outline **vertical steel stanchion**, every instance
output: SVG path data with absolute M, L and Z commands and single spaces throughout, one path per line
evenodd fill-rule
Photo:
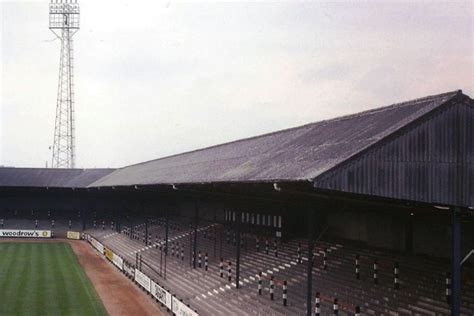
M 398 262 L 396 262 L 394 268 L 394 288 L 398 290 L 399 288 L 399 266 Z
M 307 287 L 306 300 L 307 308 L 306 315 L 309 316 L 311 315 L 311 303 L 313 298 L 312 295 L 312 284 L 313 264 L 312 255 L 313 257 L 314 239 L 314 210 L 311 208 L 307 208 L 307 230 L 308 252 L 307 275 Z
M 241 249 L 242 244 L 241 241 L 242 241 L 241 236 L 241 228 L 242 216 L 242 212 L 239 210 L 236 215 L 237 215 L 236 231 L 236 235 L 237 241 L 236 239 L 237 244 L 236 251 L 236 288 L 240 288 L 240 269 Z
M 360 306 L 356 306 L 355 311 L 355 316 L 361 316 L 361 310 Z
M 193 250 L 193 267 L 195 270 L 196 266 L 196 259 L 195 257 L 197 253 L 197 241 L 198 235 L 197 237 L 198 229 L 199 210 L 198 202 L 196 200 L 195 205 L 195 212 L 194 227 L 194 231 Z
M 302 263 L 301 247 L 301 243 L 298 243 L 297 254 L 298 258 L 297 256 L 297 261 L 298 263 Z
M 221 258 L 220 261 L 219 266 L 220 276 L 222 279 L 224 272 L 224 265 L 223 258 Z
M 314 316 L 319 316 L 321 315 L 320 298 L 320 294 L 318 291 L 315 296 L 315 311 Z
M 274 253 L 275 257 L 278 257 L 278 248 L 277 241 L 275 238 L 274 243 Z
M 261 295 L 262 293 L 262 272 L 259 272 L 258 277 L 257 275 L 258 281 L 258 295 Z
M 448 273 L 446 277 L 446 300 L 448 304 L 451 304 L 451 275 Z
M 163 260 L 162 261 L 163 255 L 163 253 L 162 248 L 160 243 L 160 276 L 163 276 L 162 268 L 163 264 L 162 262 Z
M 374 284 L 378 284 L 378 267 L 377 260 L 374 260 L 373 269 L 373 276 Z
M 359 258 L 360 258 L 359 254 L 356 254 L 355 263 L 355 269 L 356 279 L 360 279 L 360 273 Z
M 274 298 L 274 277 L 273 274 L 270 278 L 270 289 L 269 287 L 270 294 L 270 298 L 273 302 Z
M 326 270 L 327 270 L 327 249 L 325 249 L 323 253 L 323 269 Z

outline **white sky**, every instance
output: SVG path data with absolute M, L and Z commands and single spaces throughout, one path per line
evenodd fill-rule
M 81 0 L 81 29 L 75 37 L 76 128 L 78 167 L 118 167 L 206 146 L 273 131 L 423 96 L 459 89 L 474 98 L 474 2 L 393 1 L 355 2 L 207 2 Z M 60 43 L 48 29 L 48 1 L 1 1 L 0 109 L 0 165 L 44 167 L 46 159 L 50 164 L 53 136 Z

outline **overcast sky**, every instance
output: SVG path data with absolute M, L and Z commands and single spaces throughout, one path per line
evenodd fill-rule
M 455 2 L 387 1 L 361 2 L 206 2 L 81 0 L 81 29 L 74 37 L 77 158 L 77 167 L 118 167 L 202 147 L 282 129 L 423 96 L 459 89 L 474 98 L 474 1 Z M 0 165 L 42 167 L 51 160 L 50 147 L 53 139 L 60 43 L 48 29 L 48 1 L 1 1 Z

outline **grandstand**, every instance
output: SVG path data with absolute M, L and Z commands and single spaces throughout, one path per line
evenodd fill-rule
M 178 313 L 172 305 L 181 306 L 183 314 L 216 315 L 331 315 L 474 315 L 474 267 L 469 259 L 462 260 L 474 247 L 473 218 L 474 192 L 474 101 L 459 90 L 422 98 L 377 109 L 163 158 L 118 169 L 48 169 L 0 168 L 0 215 L 2 228 L 22 229 L 49 228 L 61 237 L 69 230 L 81 230 L 94 247 L 105 254 L 109 251 L 120 258 L 113 262 L 173 312 Z M 164 299 L 159 299 L 150 284 L 158 284 Z

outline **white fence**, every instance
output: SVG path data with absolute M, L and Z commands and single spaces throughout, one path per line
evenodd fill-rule
M 123 269 L 123 259 L 119 256 L 117 254 L 113 253 L 113 260 L 112 260 L 115 265 L 122 271 Z
M 181 301 L 177 297 L 154 281 L 141 271 L 135 268 L 116 254 L 113 252 L 112 263 L 126 275 L 130 277 L 138 283 L 145 291 L 151 295 L 158 301 L 172 311 L 174 315 L 185 316 L 199 316 L 199 314 Z M 101 253 L 104 254 L 104 247 L 101 243 L 91 236 L 87 234 L 84 238 L 89 241 L 91 245 Z
M 104 247 L 99 241 L 98 242 L 95 238 L 91 237 L 89 239 L 93 247 L 102 254 L 104 254 Z

